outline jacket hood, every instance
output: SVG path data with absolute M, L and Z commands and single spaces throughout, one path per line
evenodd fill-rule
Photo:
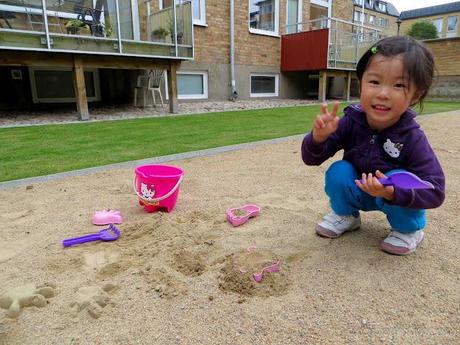
M 399 133 L 414 129 L 415 128 L 420 128 L 420 125 L 414 120 L 417 114 L 413 109 L 408 108 L 402 115 L 398 121 L 393 125 L 382 132 L 390 130 L 393 132 Z M 344 114 L 348 115 L 355 122 L 362 126 L 369 127 L 366 118 L 365 113 L 360 104 L 353 104 L 344 108 Z

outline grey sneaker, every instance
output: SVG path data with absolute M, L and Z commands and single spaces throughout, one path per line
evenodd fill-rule
M 402 233 L 392 230 L 388 236 L 381 242 L 380 247 L 382 250 L 388 253 L 398 255 L 407 255 L 415 251 L 422 242 L 424 238 L 424 231 L 420 230 L 410 233 Z
M 342 235 L 344 232 L 356 230 L 361 226 L 361 220 L 359 216 L 357 217 L 351 215 L 349 216 L 343 216 L 337 215 L 333 210 L 330 213 L 324 216 L 322 221 L 316 225 L 316 233 L 321 236 L 331 238 L 336 238 Z

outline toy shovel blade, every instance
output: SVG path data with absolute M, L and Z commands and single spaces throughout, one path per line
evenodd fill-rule
M 406 171 L 400 171 L 402 172 L 397 172 L 386 178 L 379 179 L 380 183 L 385 186 L 392 185 L 404 189 L 434 189 L 434 186 L 429 182 L 423 180 L 414 174 Z

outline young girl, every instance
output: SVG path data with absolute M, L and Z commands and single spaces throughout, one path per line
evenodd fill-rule
M 444 199 L 445 180 L 441 166 L 424 133 L 415 120 L 416 114 L 410 107 L 423 101 L 432 83 L 434 68 L 433 56 L 423 44 L 409 37 L 400 36 L 385 38 L 369 49 L 358 62 L 356 73 L 360 84 L 360 105 L 352 105 L 346 108 L 341 119 L 337 118 L 338 102 L 329 113 L 326 103 L 322 105 L 321 112 L 314 122 L 313 129 L 304 139 L 302 145 L 302 159 L 308 165 L 319 165 L 340 150 L 344 150 L 343 159 L 332 164 L 325 174 L 325 190 L 330 200 L 332 210 L 316 227 L 316 233 L 323 237 L 337 238 L 345 232 L 358 229 L 361 224 L 359 211 L 381 211 L 385 213 L 392 230 L 381 244 L 381 250 L 392 254 L 405 255 L 414 252 L 424 238 L 423 230 L 426 224 L 425 209 L 440 207 Z M 377 180 L 402 170 L 406 170 L 433 184 L 434 189 L 407 189 L 391 186 L 384 186 Z

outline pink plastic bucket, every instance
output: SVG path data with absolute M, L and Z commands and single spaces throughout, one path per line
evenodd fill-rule
M 143 165 L 135 168 L 134 189 L 139 198 L 139 204 L 144 207 L 145 211 L 150 212 L 154 212 L 160 209 L 170 212 L 174 209 L 177 200 L 181 182 L 183 178 L 183 170 L 177 167 L 165 165 Z

